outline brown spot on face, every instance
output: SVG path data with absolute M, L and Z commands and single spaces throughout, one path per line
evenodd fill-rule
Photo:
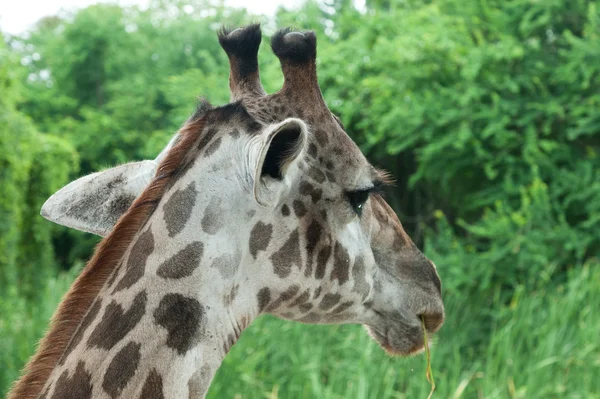
M 318 242 L 321 237 L 323 229 L 320 223 L 314 218 L 311 223 L 308 227 L 306 233 L 306 239 L 307 261 L 307 266 L 305 272 L 305 276 L 309 277 L 308 276 L 312 275 L 313 265 L 313 255 Z
M 213 235 L 219 231 L 223 225 L 223 215 L 224 213 L 221 207 L 221 199 L 213 198 L 210 202 L 205 211 L 205 213 L 201 221 L 201 225 L 204 232 Z
M 310 291 L 311 290 L 307 289 L 291 303 L 290 303 L 289 307 L 294 307 L 304 303 L 308 301 L 310 297 Z
M 81 340 L 85 332 L 91 323 L 97 315 L 101 307 L 101 300 L 97 298 L 92 305 L 82 320 L 74 335 L 68 345 L 59 362 L 62 365 L 68 356 L 71 352 L 78 344 Z
M 120 396 L 123 390 L 134 375 L 137 369 L 141 356 L 140 349 L 142 344 L 131 342 L 126 345 L 118 352 L 110 363 L 104 376 L 102 386 L 106 393 L 112 398 Z
M 204 155 L 205 157 L 209 157 L 217 151 L 220 146 L 222 139 L 223 138 L 219 137 L 213 141 L 209 146 L 208 145 L 205 151 L 204 150 Z
M 183 249 L 178 252 L 159 266 L 157 270 L 157 275 L 163 278 L 177 279 L 191 276 L 195 269 L 199 266 L 203 253 L 203 244 L 198 241 L 189 244 Z
M 169 237 L 173 237 L 181 232 L 189 219 L 196 201 L 197 193 L 194 182 L 191 182 L 185 189 L 175 191 L 163 207 L 164 215 L 163 216 Z
M 137 282 L 144 275 L 147 259 L 154 250 L 154 238 L 150 228 L 143 232 L 134 244 L 127 260 L 127 268 L 125 274 L 119 282 L 113 292 L 117 292 L 123 289 L 129 288 Z
M 168 331 L 167 346 L 175 350 L 181 355 L 185 354 L 196 342 L 198 335 L 205 313 L 204 307 L 194 298 L 186 297 L 180 294 L 167 294 L 161 300 L 158 307 L 154 313 L 154 318 L 156 323 L 164 328 Z
M 322 171 L 317 168 L 313 166 L 313 167 L 310 168 L 308 172 L 308 176 L 314 180 L 319 183 L 323 183 L 325 180 L 325 175 Z
M 299 286 L 297 285 L 293 285 L 289 287 L 285 290 L 285 291 L 281 293 L 278 299 L 269 304 L 269 305 L 266 309 L 267 311 L 271 311 L 276 309 L 280 307 L 283 303 L 292 299 L 299 291 Z
M 363 257 L 362 256 L 358 256 L 355 261 L 352 269 L 352 273 L 354 284 L 352 291 L 359 293 L 363 299 L 368 295 L 369 291 L 369 286 L 366 280 L 366 274 Z
M 341 304 L 331 311 L 331 314 L 338 314 L 343 312 L 349 308 L 354 304 L 354 301 L 348 301 Z
M 336 180 L 335 176 L 332 172 L 326 171 L 326 175 L 329 182 L 334 183 L 336 182 Z
M 327 161 L 325 165 L 328 170 L 333 170 L 334 168 L 334 166 L 332 162 L 331 161 Z
M 255 225 L 252 229 L 250 235 L 249 246 L 250 252 L 254 259 L 256 259 L 257 253 L 262 250 L 266 250 L 271 239 L 273 228 L 272 224 L 265 224 L 260 221 L 255 224 Z
M 301 268 L 301 257 L 299 243 L 299 233 L 297 228 L 290 235 L 288 239 L 280 249 L 273 254 L 270 258 L 273 264 L 274 271 L 279 277 L 284 278 L 290 275 L 292 266 L 295 265 Z
M 307 312 L 313 308 L 313 304 L 311 303 L 304 303 L 299 305 L 299 310 L 304 313 Z
M 163 387 L 163 383 L 161 375 L 153 368 L 146 379 L 139 399 L 150 399 L 148 398 L 157 399 L 164 399 Z
M 327 245 L 320 250 L 317 257 L 317 265 L 315 274 L 315 278 L 320 279 L 324 277 L 328 260 L 329 260 L 331 253 L 331 246 Z
M 331 281 L 337 279 L 340 285 L 341 285 L 348 281 L 349 276 L 350 258 L 348 253 L 346 249 L 338 242 L 336 242 L 334 252 L 334 264 L 333 269 L 331 275 Z
M 299 190 L 300 194 L 307 196 L 310 196 L 313 203 L 316 203 L 321 199 L 322 195 L 322 190 L 318 189 L 315 189 L 313 185 L 306 181 L 302 181 L 299 186 Z
M 318 286 L 313 295 L 313 299 L 316 299 L 320 294 L 322 290 L 322 287 Z
M 110 349 L 128 334 L 138 323 L 146 312 L 147 295 L 145 290 L 142 290 L 134 299 L 131 306 L 128 311 L 124 312 L 123 307 L 113 300 L 106 308 L 101 322 L 95 327 L 88 340 L 87 345 L 91 347 L 94 346 L 105 349 Z
M 318 150 L 315 144 L 314 143 L 310 143 L 308 149 L 308 153 L 311 157 L 316 159 L 318 155 Z
M 240 134 L 239 130 L 235 129 L 233 129 L 229 134 L 232 138 L 236 139 L 239 138 Z
M 258 300 L 259 312 L 262 312 L 270 302 L 271 300 L 271 296 L 269 288 L 265 287 L 261 289 L 260 290 L 257 295 Z
M 328 310 L 338 303 L 341 299 L 341 295 L 337 294 L 333 294 L 327 293 L 329 294 L 325 294 L 319 305 L 319 309 L 324 310 Z
M 295 215 L 299 218 L 301 218 L 305 215 L 307 211 L 305 206 L 304 203 L 298 200 L 294 200 L 293 203 L 293 207 Z
M 83 361 L 79 361 L 76 368 L 75 372 L 71 378 L 69 376 L 69 371 L 65 370 L 61 375 L 57 381 L 55 390 L 51 399 L 60 399 L 71 398 L 84 399 L 91 398 L 93 386 L 91 382 L 91 376 L 85 369 Z
M 281 211 L 283 216 L 287 216 L 286 217 L 290 215 L 290 210 L 287 204 L 284 204 L 282 207 Z
M 233 254 L 224 254 L 214 259 L 211 265 L 212 268 L 216 268 L 223 278 L 228 278 L 232 277 L 239 268 L 241 260 L 241 252 L 236 252 Z

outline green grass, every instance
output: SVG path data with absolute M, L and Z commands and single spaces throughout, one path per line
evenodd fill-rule
M 478 300 L 449 295 L 445 296 L 447 321 L 436 339 L 432 352 L 432 365 L 437 387 L 433 398 L 600 398 L 600 310 L 600 268 L 597 263 L 573 271 L 565 284 L 542 292 L 528 292 L 525 286 L 519 288 L 508 306 L 501 307 L 488 298 Z M 296 324 L 264 315 L 247 330 L 226 358 L 209 391 L 211 398 L 426 398 L 431 388 L 425 377 L 425 358 L 421 355 L 410 358 L 390 358 L 371 340 L 361 326 L 319 326 Z M 0 392 L 5 392 L 34 347 L 34 343 L 46 327 L 47 320 L 72 277 L 68 276 L 51 281 L 45 293 L 46 300 L 43 305 L 32 306 L 18 300 L 0 300 L 0 342 Z M 488 317 L 492 310 L 496 317 Z
M 20 370 L 35 350 L 37 342 L 46 330 L 50 319 L 63 295 L 68 289 L 75 276 L 80 268 L 73 268 L 70 272 L 48 280 L 48 283 L 39 297 L 45 299 L 32 304 L 20 296 L 16 287 L 11 287 L 0 294 L 0 397 L 3 397 L 14 380 L 19 376 Z

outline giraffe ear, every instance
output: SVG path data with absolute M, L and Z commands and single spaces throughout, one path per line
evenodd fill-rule
M 154 176 L 158 162 L 147 160 L 145 161 L 129 163 L 82 177 L 70 183 L 51 196 L 44 204 L 41 209 L 41 216 L 53 222 L 82 231 L 104 236 L 111 230 L 121 215 L 125 213 L 132 203 L 142 192 Z
M 255 171 L 254 186 L 254 195 L 257 202 L 264 205 L 272 201 L 277 198 L 280 191 L 293 177 L 295 171 L 297 171 L 297 165 L 296 161 L 304 151 L 307 139 L 307 128 L 304 122 L 299 119 L 293 118 L 289 118 L 270 128 L 265 135 Z

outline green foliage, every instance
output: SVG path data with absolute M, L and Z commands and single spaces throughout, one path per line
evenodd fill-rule
M 0 79 L 8 94 L 0 102 L 0 186 L 4 189 L 0 201 L 0 289 L 16 286 L 23 295 L 32 295 L 45 285 L 45 278 L 56 266 L 54 259 L 51 233 L 56 228 L 41 220 L 39 210 L 46 199 L 68 181 L 69 174 L 76 169 L 76 155 L 70 144 L 58 138 L 37 133 L 32 123 L 27 117 L 17 110 L 11 100 L 18 95 L 18 88 L 14 81 L 14 74 L 11 70 L 16 64 L 14 56 L 1 57 L 2 53 L 6 51 L 3 40 L 0 44 Z
M 277 26 L 291 25 L 315 30 L 319 38 L 319 79 L 326 101 L 374 164 L 390 170 L 398 182 L 387 195 L 411 236 L 436 263 L 443 282 L 448 320 L 432 353 L 439 397 L 529 398 L 542 397 L 598 398 L 599 348 L 594 336 L 600 324 L 592 305 L 599 303 L 600 201 L 600 2 L 587 0 L 517 1 L 487 0 L 372 0 L 360 12 L 348 1 L 307 2 L 300 11 L 278 10 L 275 21 L 200 1 L 154 0 L 146 10 L 102 4 L 43 20 L 25 37 L 11 38 L 8 47 L 0 40 L 0 290 L 9 293 L 0 298 L 0 363 L 9 365 L 0 375 L 0 393 L 15 378 L 69 280 L 55 277 L 58 264 L 66 269 L 88 258 L 96 238 L 49 224 L 37 216 L 42 202 L 68 179 L 122 162 L 154 157 L 193 110 L 197 95 L 219 105 L 228 101 L 227 60 L 213 33 L 222 24 L 233 26 L 261 19 L 267 35 Z M 263 317 L 245 333 L 221 367 L 209 395 L 213 397 L 398 397 L 427 397 L 423 358 L 390 359 L 356 326 L 305 326 Z M 277 63 L 265 44 L 258 57 L 263 82 L 268 93 L 278 90 L 283 79 Z

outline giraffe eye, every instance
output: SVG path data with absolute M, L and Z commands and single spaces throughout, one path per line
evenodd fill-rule
M 362 190 L 354 191 L 347 192 L 346 195 L 347 199 L 353 210 L 358 216 L 361 216 L 364 205 L 368 199 L 371 191 L 371 188 L 366 190 Z

